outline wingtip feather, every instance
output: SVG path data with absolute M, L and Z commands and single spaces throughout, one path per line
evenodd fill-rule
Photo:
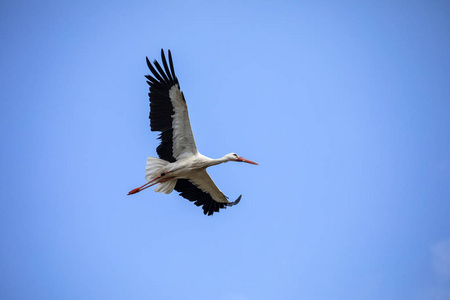
M 227 206 L 231 206 L 230 207 L 238 204 L 240 201 L 242 197 L 242 195 L 240 195 L 234 202 L 230 202 Z

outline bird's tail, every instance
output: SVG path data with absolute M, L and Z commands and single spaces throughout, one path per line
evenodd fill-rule
M 157 192 L 166 194 L 170 194 L 173 190 L 177 182 L 177 180 L 176 178 L 165 181 L 159 182 L 157 186 L 154 191 Z
M 154 157 L 148 157 L 147 162 L 145 174 L 145 178 L 147 181 L 151 181 L 162 174 L 165 170 L 164 169 L 169 163 L 168 161 Z M 170 194 L 173 190 L 176 184 L 177 179 L 172 179 L 170 180 L 164 180 L 160 181 L 155 189 L 155 192 L 165 193 L 166 194 Z
M 168 161 L 154 157 L 148 157 L 147 160 L 145 175 L 145 180 L 149 181 L 155 178 L 160 175 L 164 171 L 164 167 L 166 167 L 169 163 Z

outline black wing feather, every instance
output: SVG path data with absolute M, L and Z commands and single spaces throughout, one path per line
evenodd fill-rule
M 149 99 L 150 101 L 150 112 L 149 117 L 151 130 L 161 132 L 159 139 L 161 140 L 161 144 L 157 147 L 157 152 L 159 157 L 170 162 L 174 162 L 175 160 L 172 148 L 173 144 L 172 139 L 173 135 L 172 124 L 172 115 L 175 113 L 169 96 L 169 91 L 173 86 L 178 84 L 178 79 L 174 76 L 174 72 L 170 73 L 169 68 L 165 66 L 167 62 L 164 63 L 163 50 L 162 51 L 163 64 L 165 65 L 164 71 L 159 64 L 155 60 L 154 67 L 146 56 L 146 60 L 148 67 L 152 74 L 145 76 L 150 87 Z M 171 55 L 169 55 L 170 63 L 171 67 L 173 68 Z
M 169 78 L 166 75 L 164 71 L 156 60 L 155 59 L 154 64 L 155 66 L 163 78 L 165 80 L 163 81 L 170 82 Z
M 172 77 L 168 67 L 167 63 L 163 49 L 161 49 L 161 54 L 162 62 L 164 66 L 165 72 L 169 78 L 170 81 L 173 81 L 173 77 Z
M 176 77 L 173 65 L 173 62 L 171 52 L 172 51 L 168 50 L 169 58 L 169 63 L 172 75 L 172 76 L 174 79 L 175 81 L 176 79 Z
M 153 84 L 157 84 L 158 82 L 158 80 L 157 80 L 151 76 L 149 75 L 145 75 L 146 79 L 147 78 L 149 85 Z
M 203 211 L 205 215 L 211 215 L 215 212 L 219 212 L 219 209 L 223 209 L 229 206 L 235 205 L 240 202 L 241 196 L 234 202 L 226 203 L 220 203 L 215 201 L 209 194 L 204 192 L 200 189 L 194 184 L 187 179 L 178 179 L 175 188 L 176 191 L 180 193 L 180 197 L 181 196 L 192 202 L 197 206 L 203 206 Z

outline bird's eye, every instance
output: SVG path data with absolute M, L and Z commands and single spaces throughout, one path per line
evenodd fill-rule
M 232 154 L 236 157 L 238 157 L 238 155 L 236 153 Z

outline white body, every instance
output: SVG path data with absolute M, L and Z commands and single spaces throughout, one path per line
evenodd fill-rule
M 206 192 L 210 193 L 214 200 L 218 202 L 225 203 L 229 202 L 226 197 L 215 184 L 206 171 L 207 167 L 215 165 L 235 159 L 235 154 L 230 154 L 218 159 L 212 159 L 197 152 L 195 155 L 185 157 L 172 163 L 153 157 L 148 157 L 145 180 L 150 181 L 164 173 L 168 173 L 166 176 L 175 178 L 173 179 L 159 183 L 155 190 L 155 192 L 170 194 L 174 189 L 177 179 L 188 179 L 196 184 L 201 189 Z

